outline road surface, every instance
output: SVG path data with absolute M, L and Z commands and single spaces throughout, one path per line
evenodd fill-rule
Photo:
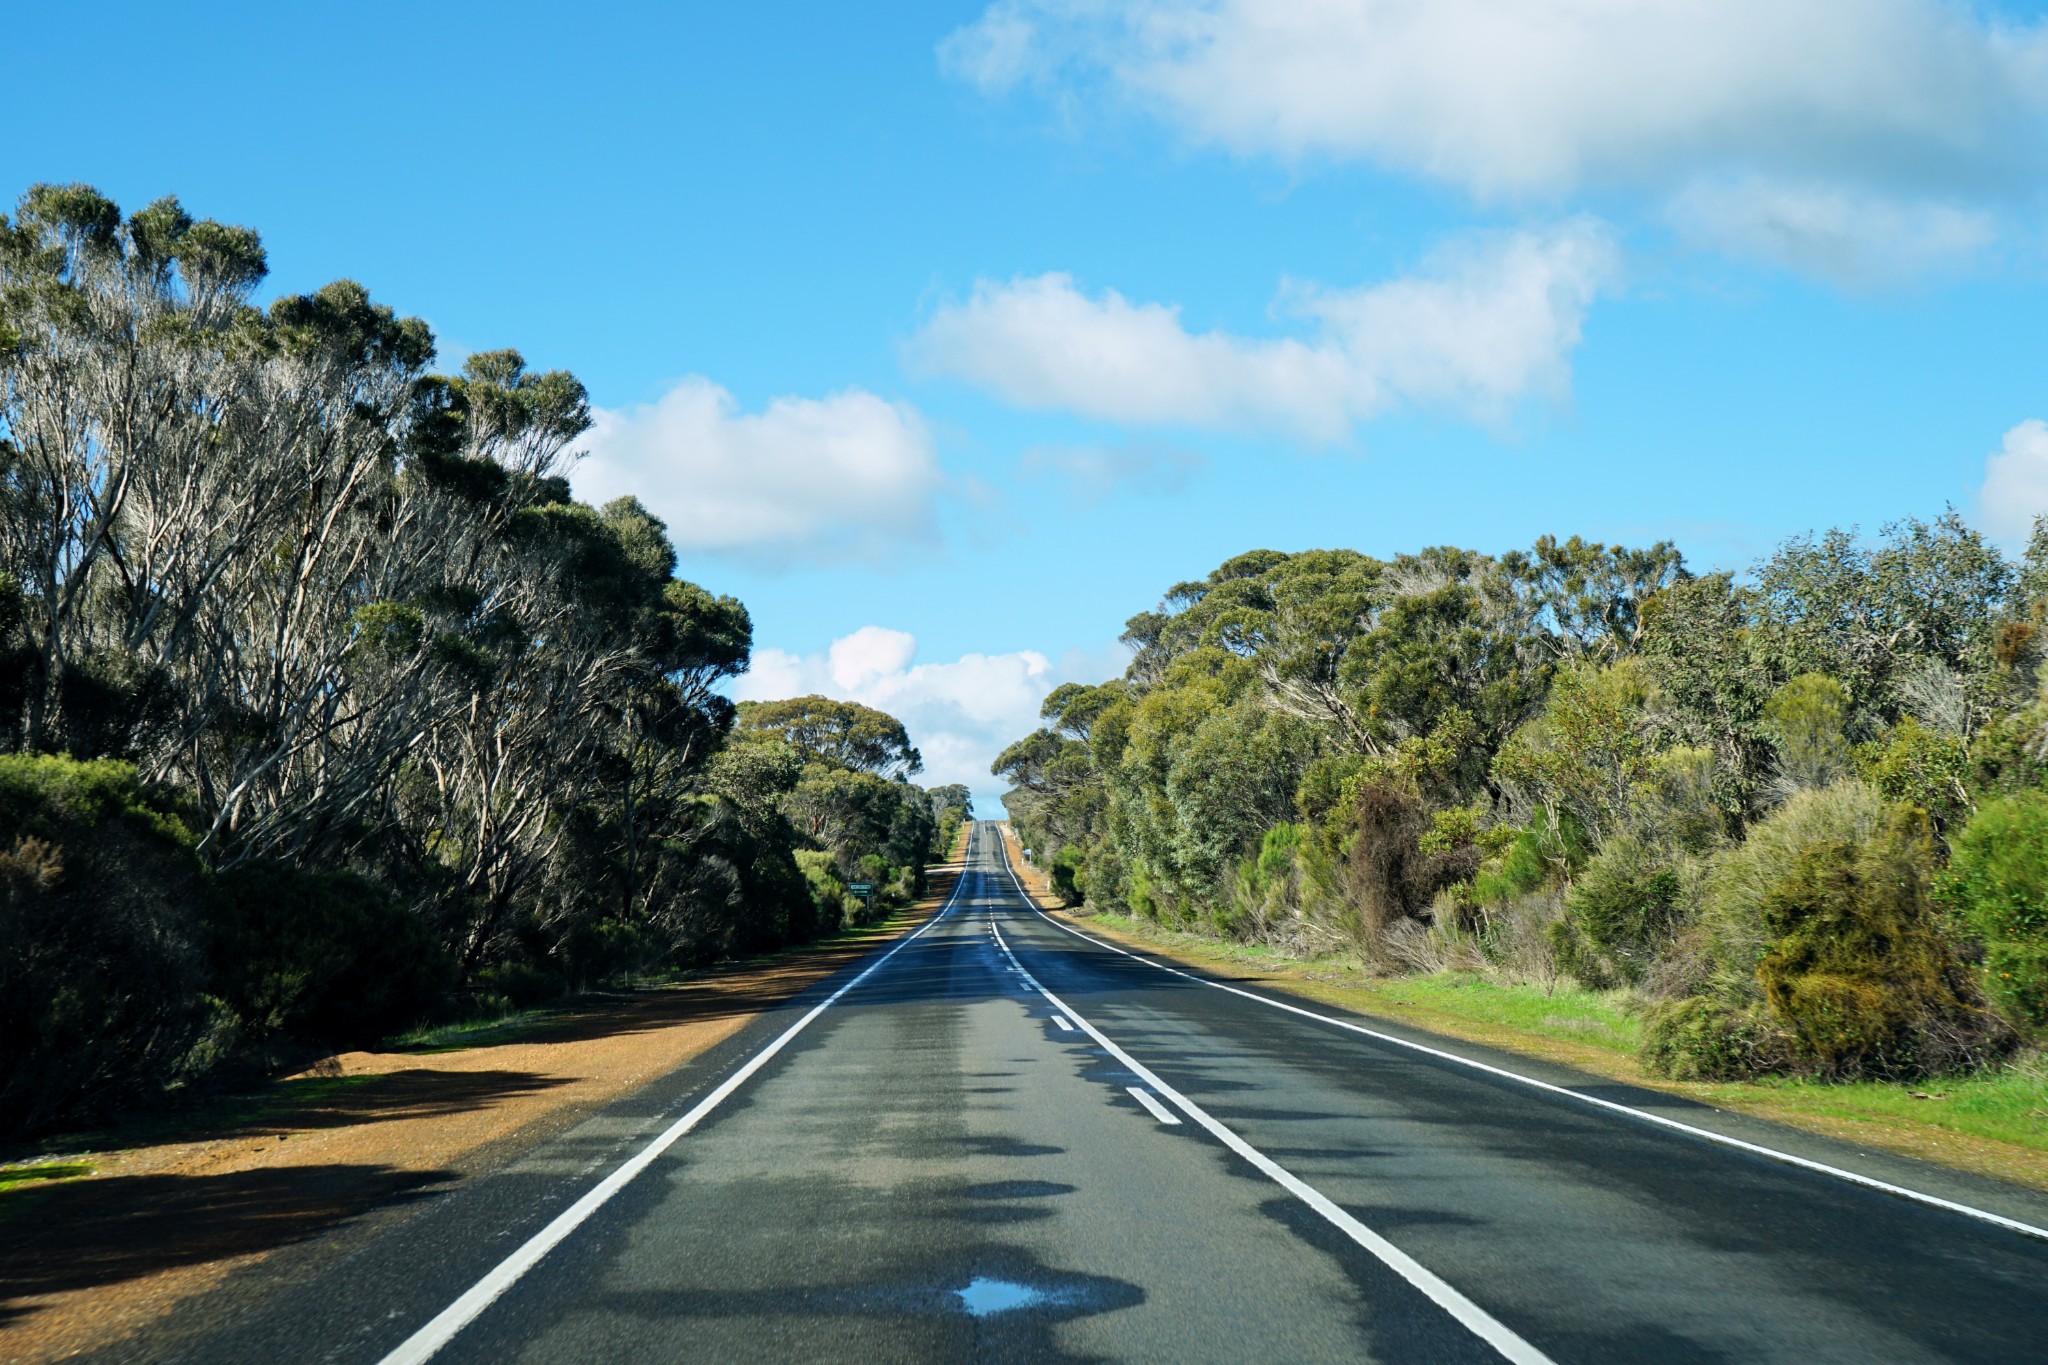
M 196 1360 L 505 1361 L 746 1360 L 2018 1361 L 2048 1359 L 2048 1239 L 2048 1202 L 2034 1195 L 1295 1001 L 1230 990 L 1090 940 L 1032 910 L 1005 869 L 992 825 L 972 829 L 968 868 L 943 914 L 640 1096 L 313 1270 L 238 1297 L 126 1352 Z

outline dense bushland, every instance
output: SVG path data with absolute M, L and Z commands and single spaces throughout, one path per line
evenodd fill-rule
M 752 627 L 742 604 L 681 579 L 663 524 L 630 498 L 597 509 L 574 501 L 565 475 L 590 416 L 584 389 L 567 371 L 535 372 L 511 349 L 471 355 L 458 374 L 435 374 L 431 333 L 347 280 L 257 306 L 266 258 L 254 231 L 192 218 L 172 199 L 126 216 L 91 188 L 39 186 L 0 225 L 0 1132 L 23 1133 L 104 1114 L 227 1065 L 260 1065 L 306 1047 L 360 1045 L 425 1016 L 502 1008 L 829 932 L 867 908 L 846 883 L 872 880 L 884 906 L 918 892 L 924 860 L 965 814 L 965 792 L 913 787 L 919 757 L 892 718 L 816 697 L 740 711 L 719 690 L 748 665 Z
M 1676 1077 L 1723 1078 L 1777 1072 L 1898 1079 L 1987 1065 L 2048 1028 L 2048 702 L 2041 658 L 2048 599 L 2048 524 L 2016 564 L 1950 513 L 1932 522 L 1902 521 L 1871 542 L 1841 531 L 1792 540 L 1745 577 L 1692 574 L 1669 543 L 1638 550 L 1553 538 L 1499 557 L 1444 546 L 1384 561 L 1348 551 L 1249 552 L 1130 620 L 1131 665 L 1122 679 L 1052 692 L 1041 729 L 1000 756 L 1010 814 L 1069 902 L 1310 953 L 1353 952 L 1387 973 L 1451 969 L 1628 992 L 1643 1013 L 1646 1058 Z

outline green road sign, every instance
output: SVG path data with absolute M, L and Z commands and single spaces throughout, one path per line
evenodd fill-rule
M 853 882 L 849 884 L 849 892 L 857 896 L 870 897 L 874 894 L 874 887 L 872 883 L 864 882 Z

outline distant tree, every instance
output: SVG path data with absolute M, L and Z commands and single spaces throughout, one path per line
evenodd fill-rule
M 922 760 L 900 720 L 859 703 L 812 695 L 777 701 L 741 703 L 739 726 L 749 733 L 768 735 L 783 741 L 808 761 L 820 761 L 892 780 L 907 777 L 922 770 Z

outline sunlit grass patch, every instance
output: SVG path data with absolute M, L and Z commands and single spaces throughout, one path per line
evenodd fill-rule
M 51 1182 L 80 1178 L 94 1174 L 96 1168 L 85 1162 L 53 1162 L 28 1163 L 0 1167 L 0 1193 L 42 1182 Z
M 463 1021 L 417 1027 L 391 1039 L 384 1045 L 389 1051 L 427 1053 L 453 1051 L 511 1041 L 519 1034 L 558 1015 L 559 1008 L 534 1008 L 507 1012 Z
M 1627 993 L 1592 991 L 1565 985 L 1546 987 L 1505 982 L 1469 973 L 1447 972 L 1427 976 L 1362 982 L 1348 988 L 1374 1001 L 1448 1015 L 1632 1055 L 1640 1045 L 1641 1025 Z
M 1830 1082 L 1793 1078 L 1763 1078 L 1755 1081 L 1689 1087 L 1689 1092 L 1713 1102 L 1761 1104 L 1806 1114 L 1845 1120 L 1926 1126 L 2048 1152 L 2048 1059 L 2037 1053 L 2008 1066 L 1967 1075 L 1906 1084 L 1879 1082 Z

